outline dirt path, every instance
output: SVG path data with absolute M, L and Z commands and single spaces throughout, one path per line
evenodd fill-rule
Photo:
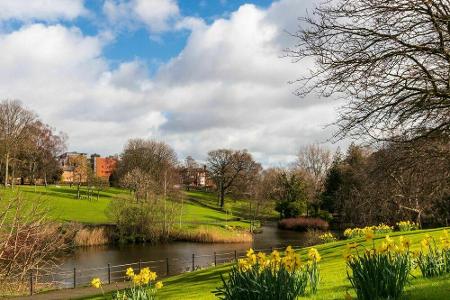
M 21 300 L 54 300 L 77 299 L 84 298 L 101 294 L 101 290 L 90 287 L 82 287 L 74 289 L 63 289 L 50 291 L 38 294 L 31 296 L 15 297 L 10 299 Z M 125 282 L 121 282 L 103 286 L 103 291 L 106 293 L 120 289 L 126 288 L 130 284 Z

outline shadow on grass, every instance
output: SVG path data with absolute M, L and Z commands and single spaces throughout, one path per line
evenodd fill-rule
M 433 299 L 450 299 L 450 274 L 445 276 L 427 279 L 421 278 L 413 281 L 411 286 L 407 287 L 405 292 L 404 299 L 424 300 Z

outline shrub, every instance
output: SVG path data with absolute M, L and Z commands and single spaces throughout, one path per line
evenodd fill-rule
M 70 248 L 69 241 L 71 236 L 71 232 L 63 232 L 59 224 L 50 221 L 48 208 L 46 207 L 45 202 L 38 198 L 33 200 L 38 201 L 27 201 L 21 192 L 12 190 L 11 194 L 0 193 L 0 293 L 3 297 L 11 295 L 19 295 L 28 291 L 28 277 L 31 272 L 35 273 L 37 269 L 42 274 L 50 271 L 59 264 L 61 253 Z
M 377 226 L 367 226 L 363 228 L 357 228 L 359 227 L 353 228 L 347 228 L 344 232 L 344 236 L 349 239 L 357 237 L 361 237 L 366 235 L 367 232 L 372 232 L 375 234 L 386 234 L 392 232 L 394 228 L 391 226 L 382 223 Z
M 359 245 L 355 243 L 347 245 L 348 249 L 345 255 L 347 259 L 347 268 L 348 266 L 347 276 L 352 286 L 356 290 L 357 298 L 362 300 L 369 299 L 399 299 L 403 293 L 405 285 L 407 284 L 409 275 L 412 267 L 412 261 L 409 249 L 410 241 L 400 236 L 400 242 L 396 243 L 388 235 L 379 247 L 377 249 L 374 242 L 372 249 L 364 249 L 364 251 L 358 251 Z
M 419 228 L 419 224 L 414 222 L 412 222 L 408 220 L 409 221 L 401 221 L 396 223 L 397 227 L 398 227 L 399 231 L 403 232 L 404 231 L 409 231 L 418 230 Z
M 309 229 L 326 231 L 329 227 L 329 223 L 319 218 L 298 217 L 296 218 L 292 218 L 282 219 L 278 224 L 279 228 L 283 229 L 299 231 L 306 231 Z
M 326 232 L 326 233 L 321 234 L 319 237 L 322 242 L 325 243 L 333 242 L 337 240 L 335 236 L 330 232 Z
M 421 250 L 416 255 L 416 263 L 421 272 L 424 277 L 434 277 L 442 275 L 450 272 L 450 244 L 448 232 L 445 229 L 444 232 L 440 239 L 441 239 L 441 247 L 438 246 L 435 240 L 428 235 L 421 242 Z
M 309 282 L 311 294 L 317 291 L 319 280 L 318 262 L 320 261 L 320 256 L 316 249 L 313 248 L 308 251 L 309 262 L 305 265 L 300 262 L 300 257 L 290 246 L 285 250 L 285 255 L 283 258 L 278 251 L 274 251 L 268 256 L 262 252 L 255 254 L 251 248 L 247 253 L 246 258 L 239 260 L 237 264 L 233 267 L 226 281 L 222 276 L 223 286 L 215 290 L 213 293 L 221 299 L 232 300 L 230 299 L 263 300 L 275 299 L 286 300 L 297 299 L 298 296 L 305 294 Z

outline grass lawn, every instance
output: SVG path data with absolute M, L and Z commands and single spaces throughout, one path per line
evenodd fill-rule
M 321 254 L 322 258 L 320 265 L 321 282 L 318 293 L 313 296 L 302 297 L 301 299 L 344 299 L 347 290 L 355 299 L 356 296 L 352 289 L 346 277 L 346 270 L 345 261 L 343 257 L 343 252 L 348 241 L 339 241 L 331 243 L 320 245 L 316 247 Z M 211 292 L 221 284 L 220 274 L 226 275 L 229 269 L 229 265 L 207 269 L 168 278 L 164 280 L 164 287 L 159 293 L 159 299 L 182 299 L 186 300 L 191 299 L 199 300 L 216 299 Z M 431 279 L 425 279 L 420 276 L 416 269 L 413 274 L 417 278 L 411 278 L 411 284 L 407 286 L 404 299 L 450 299 L 450 275 Z M 438 239 L 442 232 L 442 229 L 421 230 L 412 232 L 392 233 L 391 237 L 397 237 L 401 235 L 408 236 L 412 242 L 412 249 L 416 249 L 420 248 L 420 241 L 427 233 Z M 359 238 L 351 241 L 361 242 L 369 247 L 369 243 L 363 242 L 363 239 Z M 306 249 L 302 249 L 300 253 L 306 256 Z M 84 299 L 105 299 L 100 297 L 92 297 Z M 384 238 L 384 236 L 377 236 L 375 240 L 379 240 Z
M 105 212 L 108 205 L 113 197 L 118 194 L 127 192 L 119 189 L 111 188 L 100 192 L 100 196 L 98 202 L 95 194 L 93 200 L 89 201 L 86 196 L 86 189 L 82 186 L 81 191 L 82 199 L 77 199 L 77 189 L 75 185 L 74 187 L 51 185 L 47 187 L 41 186 L 27 186 L 16 186 L 15 191 L 17 188 L 28 201 L 41 201 L 45 207 L 49 209 L 50 217 L 56 220 L 65 221 L 71 221 L 96 224 L 103 223 L 110 223 Z M 16 192 L 9 189 L 0 189 L 0 198 L 12 196 Z
M 221 209 L 218 203 L 217 194 L 211 192 L 195 191 L 186 191 L 187 199 L 215 209 Z M 230 210 L 232 215 L 243 216 L 248 216 L 250 208 L 248 201 L 240 199 L 233 199 L 227 196 L 225 198 L 225 204 Z M 262 217 L 267 218 L 278 218 L 278 213 L 274 210 L 268 211 L 261 213 Z
M 49 209 L 50 217 L 56 220 L 65 221 L 72 221 L 84 223 L 97 224 L 111 223 L 106 212 L 108 205 L 114 197 L 120 194 L 129 194 L 127 190 L 116 188 L 109 188 L 100 192 L 99 200 L 96 199 L 96 192 L 92 200 L 87 200 L 86 187 L 81 187 L 81 191 L 82 199 L 76 199 L 77 189 L 75 185 L 71 188 L 68 186 L 49 185 L 47 188 L 43 186 L 17 186 L 13 189 L 20 191 L 28 201 L 41 201 Z M 188 200 L 183 205 L 182 223 L 196 222 L 203 223 L 207 223 L 211 225 L 229 225 L 245 227 L 249 227 L 249 223 L 244 221 L 237 221 L 227 222 L 232 216 L 220 211 L 203 206 Z M 10 189 L 0 188 L 0 199 L 11 196 L 15 192 Z M 184 224 L 186 228 L 195 227 L 198 225 Z M 0 200 L 0 205 L 5 202 Z

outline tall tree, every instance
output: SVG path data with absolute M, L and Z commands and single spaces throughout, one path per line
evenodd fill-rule
M 332 96 L 349 100 L 348 104 L 344 106 L 338 122 L 339 130 L 335 136 L 339 138 L 346 136 L 368 137 L 378 140 L 409 141 L 438 133 L 450 135 L 450 34 L 450 1 L 412 0 L 339 0 L 328 1 L 316 8 L 313 14 L 302 19 L 301 29 L 294 35 L 297 39 L 297 46 L 288 52 L 296 61 L 306 58 L 315 60 L 315 65 L 309 74 L 298 79 L 300 86 L 298 94 L 302 96 L 314 91 L 324 96 Z
M 320 195 L 323 190 L 325 178 L 329 168 L 330 168 L 333 158 L 330 150 L 321 147 L 318 145 L 314 144 L 312 145 L 304 146 L 299 150 L 295 166 L 301 171 L 304 172 L 311 185 L 310 189 L 310 194 L 308 198 L 308 202 L 317 215 L 320 206 L 321 199 Z
M 39 178 L 43 179 L 45 184 L 47 184 L 48 180 L 55 181 L 61 176 L 61 169 L 57 160 L 56 157 L 66 150 L 66 136 L 62 133 L 55 133 L 53 129 L 48 125 L 38 120 L 31 127 L 29 136 L 18 155 L 19 159 L 22 163 L 21 177 L 28 178 L 33 185 L 38 177 Z
M 276 177 L 275 185 L 271 193 L 271 196 L 276 202 L 275 210 L 279 212 L 281 218 L 287 218 L 299 216 L 306 212 L 306 205 L 307 197 L 304 180 L 295 172 L 281 171 Z
M 176 183 L 180 183 L 175 178 L 177 177 L 171 175 L 178 164 L 176 153 L 168 144 L 154 140 L 136 139 L 130 139 L 121 155 L 121 159 L 119 165 L 119 177 L 122 177 L 135 169 L 138 169 L 148 174 L 150 179 L 155 182 L 153 185 L 156 190 L 154 192 L 161 195 L 166 191 L 165 187 L 172 186 Z M 170 184 L 167 185 L 168 178 L 172 180 Z
M 36 119 L 36 117 L 34 113 L 24 108 L 18 100 L 5 100 L 0 103 L 0 144 L 3 150 L 5 169 L 5 174 L 4 185 L 8 187 L 9 170 L 10 162 L 14 154 L 20 150 L 20 148 L 26 140 L 29 135 L 32 126 Z
M 224 208 L 225 200 L 225 193 L 240 183 L 244 182 L 257 174 L 261 167 L 258 163 L 254 161 L 250 153 L 245 150 L 217 149 L 219 150 L 209 151 L 207 160 L 208 172 L 216 185 L 218 193 L 220 207 Z M 241 187 L 241 189 L 247 187 L 244 183 Z

